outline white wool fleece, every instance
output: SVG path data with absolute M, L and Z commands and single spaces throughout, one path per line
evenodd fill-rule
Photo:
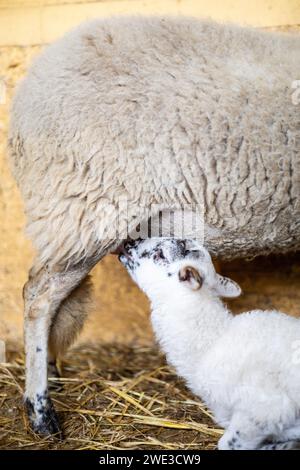
M 21 191 L 26 211 L 28 231 L 40 258 L 45 262 L 78 262 L 97 251 L 103 256 L 112 248 L 116 237 L 115 226 L 134 228 L 151 215 L 150 206 L 158 206 L 163 210 L 180 210 L 184 205 L 198 210 L 209 230 L 205 240 L 211 253 L 229 258 L 300 249 L 300 184 L 300 114 L 292 99 L 292 83 L 300 78 L 300 37 L 182 17 L 137 17 L 92 20 L 81 25 L 45 49 L 35 62 L 20 85 L 13 102 L 8 147 L 12 169 Z M 118 211 L 119 199 L 127 201 L 127 211 Z M 126 238 L 121 229 L 120 238 Z

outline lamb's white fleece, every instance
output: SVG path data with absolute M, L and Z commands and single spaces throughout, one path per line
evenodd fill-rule
M 150 298 L 152 306 L 151 320 L 156 336 L 169 361 L 194 393 L 200 396 L 211 409 L 216 421 L 227 430 L 219 443 L 219 449 L 294 448 L 300 445 L 296 442 L 300 437 L 300 364 L 297 358 L 300 336 L 300 321 L 277 311 L 256 310 L 233 316 L 218 297 L 233 297 L 239 295 L 241 291 L 238 285 L 229 279 L 216 274 L 210 255 L 204 248 L 189 242 L 189 247 L 181 248 L 183 242 L 176 240 L 151 240 L 138 242 L 127 249 L 127 254 L 121 256 L 121 260 L 137 283 Z

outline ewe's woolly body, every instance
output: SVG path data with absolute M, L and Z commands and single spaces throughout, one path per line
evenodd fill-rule
M 128 202 L 128 212 L 121 214 L 120 223 L 128 223 L 130 230 L 148 216 L 146 208 L 158 203 L 162 209 L 178 208 L 191 203 L 203 208 L 205 224 L 209 228 L 206 243 L 212 253 L 228 258 L 291 250 L 300 248 L 300 140 L 300 109 L 292 103 L 292 81 L 300 78 L 300 38 L 293 36 L 263 32 L 188 18 L 156 18 L 138 17 L 96 20 L 83 24 L 46 49 L 36 61 L 19 87 L 12 108 L 9 150 L 13 171 L 22 193 L 28 220 L 28 231 L 42 260 L 50 262 L 76 262 L 98 250 L 104 254 L 113 245 L 103 241 L 115 238 L 116 206 L 120 198 Z

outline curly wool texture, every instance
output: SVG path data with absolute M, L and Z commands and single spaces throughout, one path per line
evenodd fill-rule
M 264 32 L 189 18 L 147 17 L 115 18 L 84 23 L 47 48 L 35 62 L 20 86 L 13 102 L 9 143 L 9 153 L 13 171 L 23 197 L 28 220 L 28 232 L 43 262 L 77 262 L 97 251 L 108 252 L 116 240 L 115 225 L 132 228 L 155 213 L 148 209 L 155 203 L 162 209 L 179 209 L 192 203 L 202 209 L 205 226 L 212 229 L 204 242 L 212 254 L 229 258 L 300 249 L 300 108 L 292 103 L 292 81 L 300 78 L 300 39 L 296 36 Z M 126 209 L 119 211 L 120 200 L 125 201 Z M 119 229 L 119 239 L 126 233 Z

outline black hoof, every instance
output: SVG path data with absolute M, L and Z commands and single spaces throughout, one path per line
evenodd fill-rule
M 46 392 L 43 394 L 37 394 L 34 399 L 25 398 L 25 406 L 28 417 L 32 430 L 36 433 L 41 436 L 54 436 L 58 438 L 58 439 L 62 439 L 62 433 L 56 413 L 50 398 Z

